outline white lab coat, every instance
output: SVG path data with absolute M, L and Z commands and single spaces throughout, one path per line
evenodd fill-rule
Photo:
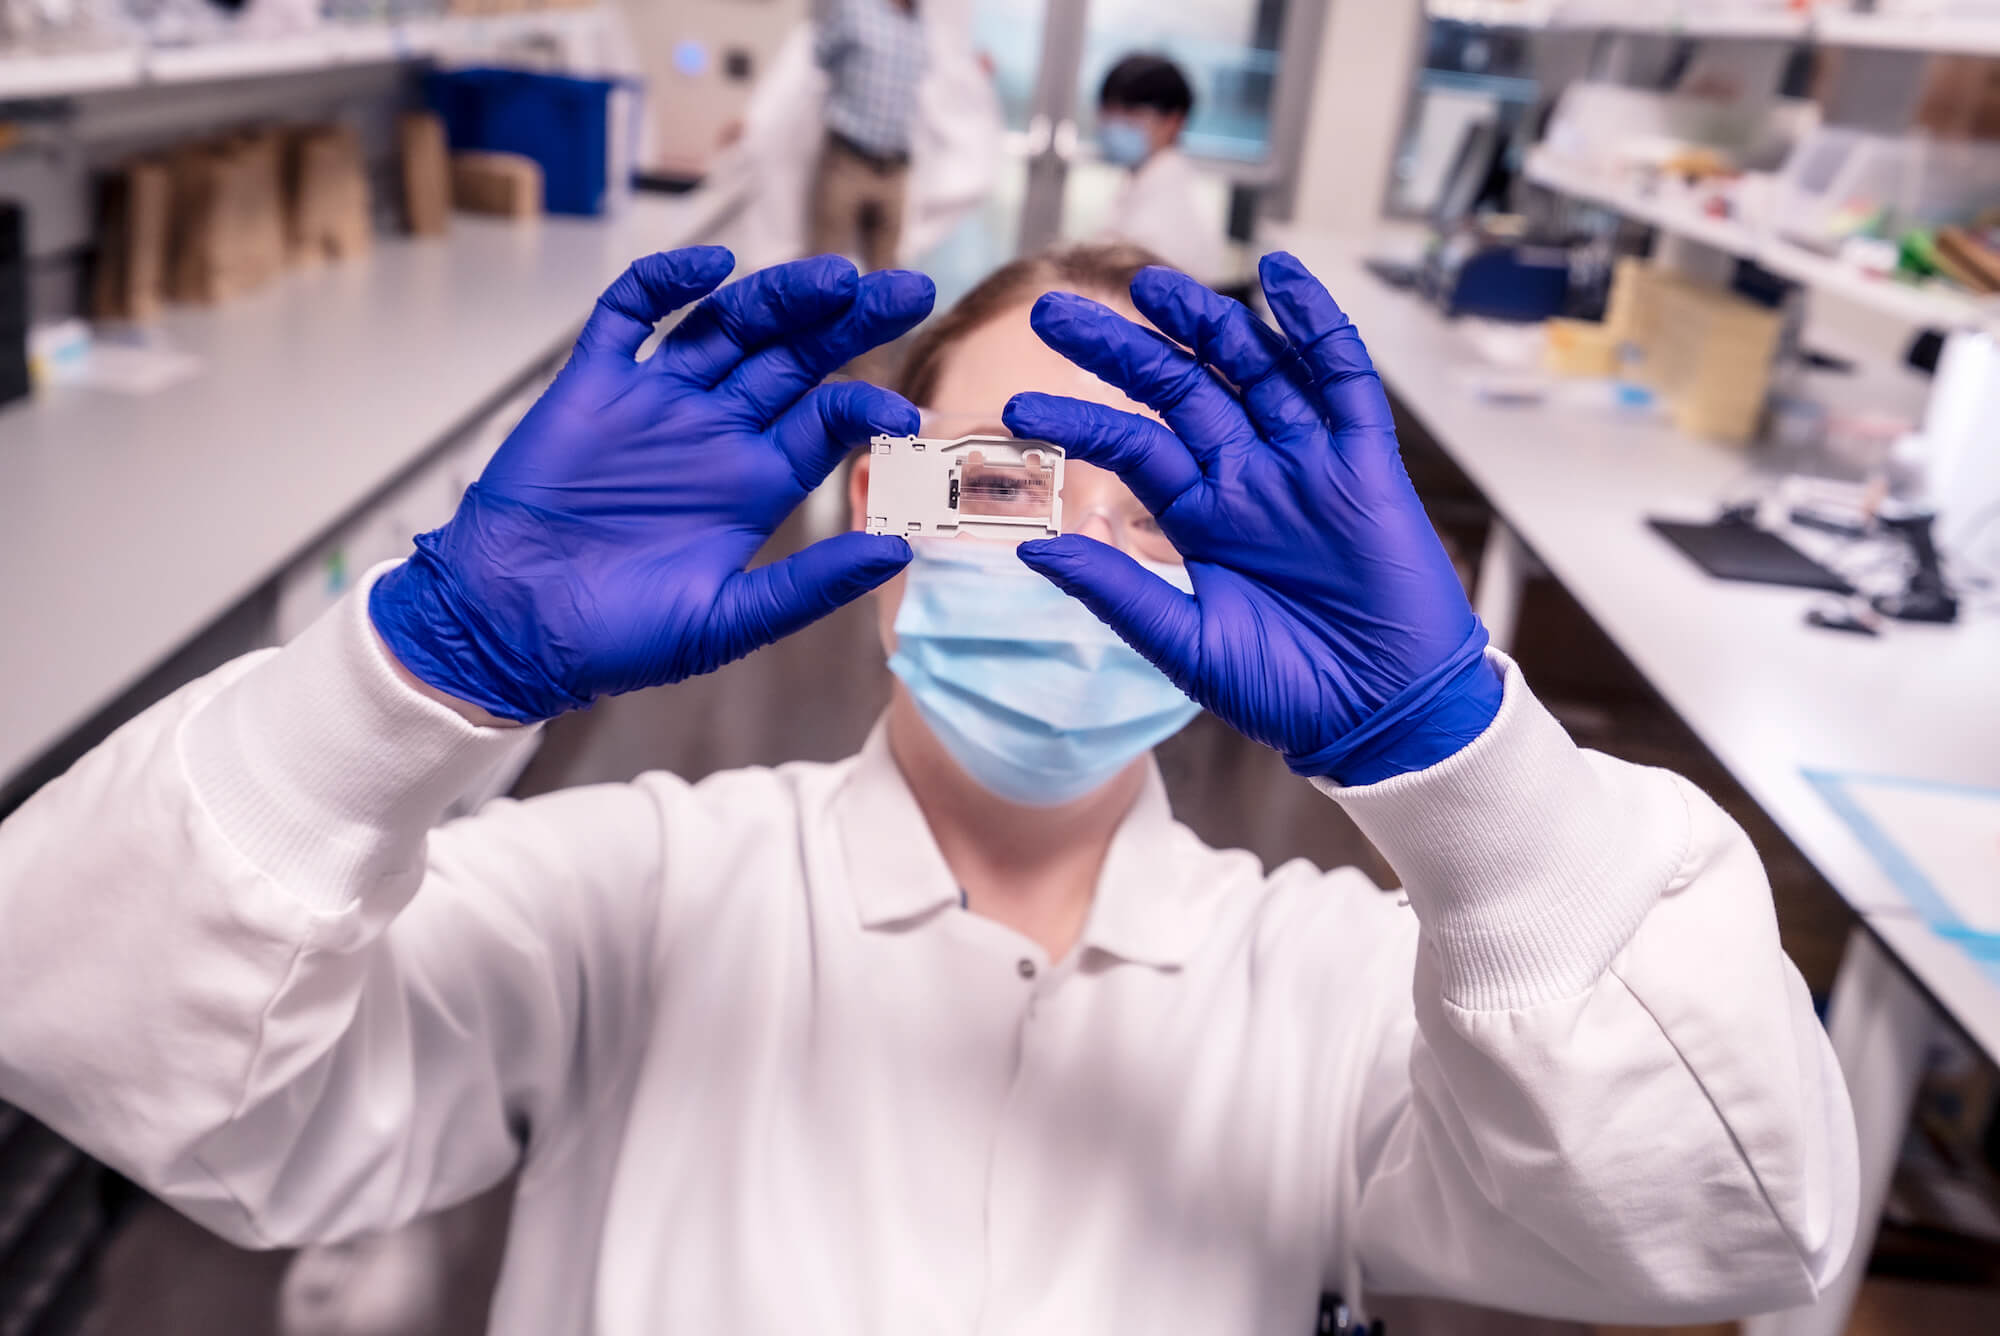
M 1432 770 L 1334 794 L 1404 876 L 1407 905 L 1360 876 L 1211 850 L 1171 819 L 1156 775 L 1114 840 L 1081 945 L 1059 963 L 1001 924 L 969 914 L 879 736 L 854 760 L 571 790 L 430 829 L 451 798 L 520 742 L 519 732 L 477 729 L 401 684 L 368 627 L 364 590 L 286 647 L 230 663 L 136 718 L 0 826 L 0 1093 L 217 1231 L 247 1245 L 282 1245 L 384 1228 L 462 1199 L 523 1168 L 492 1330 L 513 1336 L 571 1333 L 1303 1333 L 1321 1286 L 1419 1291 L 1605 1321 L 1694 1320 L 1807 1301 L 1840 1265 L 1855 1229 L 1855 1152 L 1847 1097 L 1801 980 L 1783 955 L 1757 855 L 1719 808 L 1679 778 L 1577 750 L 1506 662 L 1506 703 L 1485 736 Z
M 1098 238 L 1133 242 L 1150 249 L 1168 263 L 1203 282 L 1213 284 L 1224 278 L 1227 248 L 1223 230 L 1206 197 L 1204 172 L 1176 146 L 1170 145 L 1154 153 L 1127 177 L 1116 194 Z

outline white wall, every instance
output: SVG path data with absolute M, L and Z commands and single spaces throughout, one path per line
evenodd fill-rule
M 1317 64 L 1292 201 L 1291 219 L 1305 226 L 1331 230 L 1367 229 L 1381 216 L 1393 158 L 1404 124 L 1412 78 L 1417 68 L 1424 25 L 1421 0 L 1326 0 L 1329 11 L 1322 29 Z
M 704 173 L 727 125 L 741 118 L 754 83 L 793 27 L 808 16 L 809 0 L 616 0 L 634 42 L 636 60 L 647 81 L 647 106 L 652 129 L 645 167 Z M 691 77 L 674 69 L 674 44 L 686 40 L 702 43 L 710 55 L 706 72 Z M 732 48 L 748 51 L 753 59 L 750 80 L 730 80 L 723 72 L 723 55 Z

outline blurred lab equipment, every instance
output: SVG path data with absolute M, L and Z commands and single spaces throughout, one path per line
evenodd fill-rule
M 1436 300 L 1448 314 L 1484 317 L 1488 319 L 1530 322 L 1548 319 L 1563 310 L 1569 292 L 1570 266 L 1568 252 L 1560 245 L 1534 244 L 1465 231 L 1438 247 L 1431 281 Z
M 2000 390 L 2000 343 L 1990 331 L 1969 330 L 1952 333 L 1944 342 L 1921 431 L 1898 447 L 1901 462 L 1920 476 L 1916 489 L 1923 508 L 1938 512 L 1937 541 L 1949 551 L 1972 539 L 1973 529 L 2000 508 Z
M 0 405 L 26 395 L 31 387 L 29 372 L 29 300 L 25 211 L 14 201 L 0 200 Z
M 1441 178 L 1429 215 L 1431 239 L 1421 260 L 1415 263 L 1379 257 L 1367 261 L 1369 269 L 1392 286 L 1414 288 L 1451 315 L 1524 322 L 1545 320 L 1566 310 L 1570 292 L 1571 257 L 1565 244 L 1532 238 L 1510 217 L 1483 218 L 1476 213 L 1481 203 L 1498 197 L 1505 179 L 1505 137 L 1497 121 L 1487 117 L 1464 125 L 1447 173 Z
M 1728 513 L 1713 523 L 1701 524 L 1654 518 L 1647 520 L 1648 526 L 1672 543 L 1711 576 L 1718 579 L 1821 590 L 1846 595 L 1854 592 L 1851 584 L 1792 545 L 1778 534 L 1758 526 L 1752 513 Z
M 1872 601 L 1874 608 L 1885 615 L 1899 620 L 1944 623 L 1956 621 L 1959 605 L 1946 584 L 1938 550 L 1933 537 L 1933 527 L 1937 517 L 1931 513 L 1914 512 L 1905 514 L 1885 514 L 1878 517 L 1878 522 L 1908 545 L 1913 562 L 1913 569 L 1905 588 L 1895 593 L 1876 596 Z

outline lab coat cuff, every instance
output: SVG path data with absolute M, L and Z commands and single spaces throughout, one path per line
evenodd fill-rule
M 335 913 L 372 894 L 413 892 L 424 855 L 424 836 L 456 798 L 495 773 L 533 739 L 534 729 L 480 727 L 412 688 L 397 674 L 367 617 L 368 590 L 391 563 L 375 569 L 286 648 L 264 659 L 198 709 L 183 725 L 180 754 L 194 792 L 231 845 L 258 869 L 316 912 Z
M 1581 750 L 1528 689 L 1516 664 L 1495 650 L 1488 653 L 1505 684 L 1501 708 L 1485 732 L 1460 752 L 1426 769 L 1351 788 L 1323 778 L 1312 782 L 1339 803 L 1396 870 L 1442 972 L 1446 999 L 1470 1010 L 1508 1010 L 1585 992 L 1598 981 L 1669 886 L 1685 856 L 1691 827 L 1686 805 L 1671 775 Z

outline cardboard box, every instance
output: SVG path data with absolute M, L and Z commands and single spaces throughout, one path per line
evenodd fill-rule
M 1916 127 L 1944 139 L 2000 139 L 2000 59 L 1964 54 L 1933 55 L 1927 64 L 1914 119 Z
M 1606 378 L 1615 376 L 1619 371 L 1618 341 L 1607 324 L 1556 317 L 1545 322 L 1546 340 L 1543 359 L 1544 368 L 1559 375 Z
M 1749 443 L 1759 426 L 1783 326 L 1782 315 L 1729 292 L 1701 284 L 1638 260 L 1624 258 L 1617 265 L 1604 325 L 1616 347 L 1637 349 L 1634 375 L 1661 395 L 1677 428 L 1694 435 L 1737 444 Z
M 518 154 L 489 151 L 462 151 L 452 155 L 452 194 L 455 207 L 469 211 L 516 217 L 540 216 L 544 208 L 544 187 L 542 169 L 534 160 Z

